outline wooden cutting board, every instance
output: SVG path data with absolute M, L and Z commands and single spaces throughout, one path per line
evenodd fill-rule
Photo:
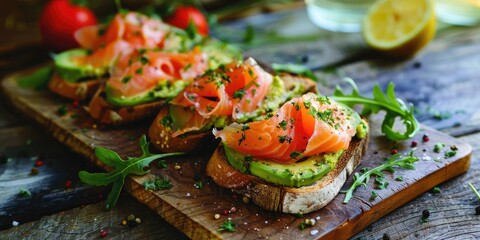
M 198 239 L 255 239 L 259 238 L 280 239 L 315 239 L 323 237 L 327 239 L 344 239 L 352 236 L 391 211 L 441 183 L 468 170 L 472 149 L 468 144 L 423 125 L 421 130 L 414 139 L 419 143 L 414 152 L 421 159 L 415 164 L 416 170 L 398 170 L 394 173 L 386 173 L 386 178 L 390 184 L 386 189 L 376 190 L 378 197 L 370 201 L 371 192 L 374 186 L 372 179 L 366 188 L 358 188 L 349 204 L 342 204 L 344 193 L 339 194 L 331 203 L 321 210 L 300 217 L 288 214 L 267 212 L 250 203 L 243 203 L 242 198 L 216 186 L 212 181 L 205 177 L 204 171 L 206 161 L 216 145 L 208 143 L 205 147 L 207 151 L 180 158 L 170 158 L 167 169 L 159 169 L 155 162 L 151 164 L 152 172 L 144 176 L 129 176 L 123 188 L 191 238 Z M 7 77 L 2 83 L 3 94 L 11 104 L 27 116 L 37 122 L 40 126 L 74 151 L 80 153 L 100 167 L 107 169 L 94 155 L 94 147 L 99 146 L 106 147 L 119 153 L 122 157 L 139 155 L 138 138 L 145 133 L 149 125 L 148 121 L 117 128 L 104 128 L 91 122 L 81 106 L 76 106 L 69 101 L 61 99 L 48 92 L 21 88 L 16 85 L 20 73 Z M 371 130 L 371 137 L 368 150 L 359 168 L 371 168 L 381 164 L 384 158 L 389 156 L 393 148 L 405 153 L 413 149 L 410 141 L 394 143 L 388 140 L 379 133 L 380 120 L 374 118 L 370 120 Z M 156 191 L 144 190 L 142 183 L 148 179 L 153 179 L 156 175 L 167 176 L 173 185 L 172 189 Z M 439 142 L 445 143 L 448 148 L 454 144 L 458 149 L 457 155 L 449 158 L 444 157 L 444 150 L 439 153 L 433 152 L 434 145 Z M 238 226 L 235 233 L 218 232 L 218 228 L 229 217 Z M 318 220 L 314 226 L 301 230 L 297 227 L 307 218 L 314 218 Z M 225 210 L 230 210 L 234 206 L 237 212 L 226 215 L 220 214 Z M 58 109 L 67 105 L 67 114 L 58 114 Z M 428 134 L 430 141 L 422 142 L 423 134 Z M 403 176 L 403 181 L 394 181 L 397 176 Z M 343 189 L 351 185 L 350 177 Z M 222 215 L 218 220 L 214 219 L 215 214 Z M 421 216 L 411 216 L 420 220 Z M 198 189 L 199 182 L 204 186 Z

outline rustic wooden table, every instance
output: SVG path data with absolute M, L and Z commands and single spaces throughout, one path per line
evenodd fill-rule
M 435 40 L 415 58 L 404 60 L 388 60 L 367 49 L 359 34 L 330 33 L 319 29 L 308 21 L 304 8 L 272 14 L 255 16 L 230 23 L 229 28 L 242 30 L 248 25 L 253 25 L 258 32 L 274 32 L 290 36 L 309 35 L 302 41 L 289 41 L 283 44 L 264 45 L 258 38 L 249 49 L 247 53 L 267 63 L 298 61 L 314 69 L 320 79 L 319 88 L 327 94 L 346 76 L 355 79 L 362 93 L 368 93 L 374 84 L 378 83 L 383 87 L 392 80 L 396 85 L 398 96 L 417 105 L 417 116 L 422 123 L 468 142 L 474 149 L 471 168 L 467 173 L 440 185 L 441 193 L 426 193 L 382 218 L 354 237 L 360 239 L 453 239 L 480 239 L 480 215 L 475 215 L 475 209 L 480 203 L 466 184 L 470 182 L 480 188 L 480 110 L 479 79 L 480 59 L 480 26 L 468 28 L 440 25 Z M 145 206 L 126 194 L 122 194 L 117 207 L 109 211 L 104 210 L 102 199 L 108 189 L 85 186 L 79 182 L 76 173 L 80 170 L 91 168 L 81 157 L 71 153 L 46 134 L 28 119 L 24 119 L 2 101 L 0 107 L 0 216 L 1 224 L 0 239 L 83 239 L 100 238 L 100 230 L 106 230 L 108 239 L 183 239 L 187 237 Z M 43 63 L 48 57 L 39 46 L 30 42 L 33 38 L 18 35 L 18 39 L 13 39 L 4 44 L 6 50 L 0 54 L 0 74 L 5 75 L 13 71 Z M 29 183 L 35 188 L 32 199 L 20 199 L 16 196 L 19 186 L 38 175 L 28 175 L 38 159 L 42 159 L 44 166 L 36 166 L 40 173 L 49 172 L 45 178 Z M 132 213 L 141 218 L 142 223 L 135 227 L 121 226 L 121 221 Z M 427 209 L 431 212 L 429 222 L 419 223 L 422 211 Z M 68 181 L 72 181 L 74 189 L 65 187 Z M 21 225 L 11 228 L 12 221 L 18 221 Z

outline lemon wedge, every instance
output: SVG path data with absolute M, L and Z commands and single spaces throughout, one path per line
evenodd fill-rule
M 430 42 L 434 36 L 435 32 L 435 18 L 434 7 L 430 0 L 379 0 L 369 9 L 363 23 L 363 35 L 366 42 L 369 46 L 383 53 L 388 55 L 405 57 L 412 56 Z

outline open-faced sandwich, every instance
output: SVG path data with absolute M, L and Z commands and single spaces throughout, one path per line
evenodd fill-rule
M 222 139 L 222 143 L 216 150 L 207 165 L 207 174 L 219 185 L 225 188 L 231 189 L 249 198 L 256 204 L 267 210 L 289 213 L 307 213 L 320 209 L 330 202 L 338 193 L 349 175 L 360 162 L 367 146 L 368 136 L 368 125 L 357 113 L 350 108 L 331 99 L 311 93 L 307 93 L 301 97 L 295 98 L 287 102 L 268 118 L 243 124 L 234 123 L 225 127 L 221 130 L 214 130 L 214 135 Z
M 107 124 L 116 125 L 131 122 L 148 116 L 157 112 L 166 99 L 174 98 L 194 78 L 201 75 L 210 69 L 214 69 L 222 64 L 241 59 L 241 54 L 237 49 L 213 39 L 202 37 L 195 33 L 189 33 L 185 31 L 168 25 L 157 19 L 153 19 L 139 13 L 131 12 L 117 14 L 107 26 L 92 26 L 83 28 L 76 32 L 76 38 L 83 48 L 66 51 L 55 57 L 56 73 L 51 80 L 49 86 L 52 91 L 68 98 L 81 100 L 88 99 L 94 94 L 93 98 L 89 105 L 89 110 L 92 118 Z
M 266 117 L 274 111 L 286 101 L 309 91 L 315 91 L 315 83 L 311 79 L 283 75 L 283 77 L 273 76 L 261 68 L 251 57 L 243 62 L 234 62 L 219 67 L 215 70 L 209 70 L 200 77 L 196 78 L 176 97 L 166 107 L 162 108 L 150 128 L 149 136 L 153 145 L 163 152 L 174 152 L 178 151 L 185 152 L 191 151 L 197 148 L 204 137 L 210 135 L 213 128 L 222 128 L 231 123 L 235 122 L 242 123 Z

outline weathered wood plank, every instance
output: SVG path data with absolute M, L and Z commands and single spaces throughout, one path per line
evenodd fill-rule
M 51 137 L 41 133 L 38 129 L 23 126 L 0 130 L 0 214 L 0 229 L 5 229 L 11 227 L 12 221 L 17 221 L 22 223 L 38 219 L 43 216 L 102 200 L 107 193 L 107 187 L 94 187 L 81 183 L 78 178 L 78 169 L 89 169 L 94 170 L 84 159 L 68 150 Z M 23 197 L 19 196 L 20 189 L 26 189 L 31 192 L 31 197 Z M 71 181 L 71 187 L 66 187 L 66 181 Z M 36 160 L 41 160 L 42 164 L 36 166 Z M 32 175 L 32 169 L 36 169 L 37 173 Z
M 126 194 L 122 194 L 115 209 L 110 211 L 106 211 L 103 202 L 85 206 L 43 217 L 37 221 L 26 223 L 20 223 L 21 225 L 4 231 L 0 231 L 0 239 L 100 239 L 100 231 L 104 229 L 107 233 L 106 239 L 188 239 L 184 234 L 180 232 L 145 206 Z M 131 214 L 133 214 L 141 219 L 141 224 L 134 227 L 125 226 L 121 224 L 122 220 L 127 218 Z
M 480 187 L 480 133 L 471 135 L 459 138 L 465 141 L 472 145 L 474 150 L 470 170 L 465 174 L 457 177 L 452 180 L 440 185 L 441 193 L 425 193 L 405 206 L 399 208 L 388 215 L 382 218 L 354 237 L 353 239 L 382 239 L 384 234 L 388 235 L 392 239 L 416 239 L 420 238 L 437 239 L 451 239 L 455 238 L 462 239 L 480 239 L 480 215 L 475 215 L 475 208 L 480 206 L 480 201 L 466 184 L 471 183 L 475 185 L 478 190 Z M 420 219 L 422 215 L 422 211 L 427 209 L 430 211 L 429 221 L 425 223 L 420 223 Z
M 480 55 L 471 53 L 480 52 L 480 28 L 463 29 L 459 28 L 452 28 L 443 30 L 440 37 L 436 40 L 423 51 L 412 59 L 393 61 L 395 60 L 377 59 L 357 62 L 336 68 L 317 72 L 321 79 L 320 87 L 321 91 L 327 94 L 331 93 L 335 85 L 339 84 L 348 90 L 346 83 L 341 80 L 345 77 L 354 78 L 362 94 L 370 94 L 374 84 L 379 84 L 384 90 L 389 82 L 395 82 L 397 96 L 415 105 L 418 111 L 416 115 L 423 124 L 445 131 L 454 136 L 458 136 L 480 130 L 480 118 L 476 107 L 480 105 L 480 98 L 477 90 L 480 85 L 478 81 L 478 70 L 480 66 Z
M 333 238 L 347 238 L 364 228 L 372 222 L 443 181 L 462 173 L 468 169 L 471 147 L 459 141 L 429 128 L 425 128 L 415 139 L 420 142 L 423 133 L 428 133 L 431 139 L 440 140 L 450 145 L 458 145 L 459 151 L 456 156 L 438 162 L 432 161 L 434 157 L 443 157 L 443 153 L 432 153 L 434 141 L 420 144 L 417 154 L 423 157 L 429 156 L 431 160 L 419 161 L 416 165 L 418 170 L 405 173 L 403 182 L 393 182 L 394 175 L 388 174 L 387 178 L 391 183 L 390 188 L 380 191 L 377 199 L 369 201 L 371 189 L 359 189 L 350 203 L 346 205 L 342 204 L 342 193 L 322 210 L 304 216 L 312 219 L 318 216 L 322 219 L 314 228 L 320 232 L 313 236 L 307 231 L 300 231 L 297 227 L 304 219 L 298 219 L 291 215 L 266 212 L 250 204 L 244 204 L 238 199 L 232 199 L 229 193 L 208 181 L 204 175 L 205 161 L 209 158 L 209 154 L 170 159 L 170 166 L 162 171 L 155 164 L 151 165 L 153 174 L 138 177 L 129 177 L 124 188 L 138 199 L 185 233 L 190 238 L 255 238 L 259 237 L 280 238 L 292 238 L 297 237 L 311 239 L 323 236 Z M 15 75 L 2 83 L 4 92 L 14 105 L 31 118 L 35 120 L 55 137 L 74 150 L 88 157 L 99 166 L 103 166 L 93 155 L 93 147 L 101 145 L 112 149 L 124 156 L 135 156 L 140 153 L 135 141 L 129 140 L 125 136 L 138 135 L 145 132 L 148 123 L 136 124 L 139 126 L 114 129 L 91 129 L 86 132 L 78 131 L 81 122 L 68 116 L 59 116 L 55 113 L 59 104 L 49 92 L 39 92 L 18 88 Z M 410 149 L 409 142 L 393 143 L 380 136 L 378 120 L 373 120 L 370 149 L 367 153 L 359 169 L 366 167 L 371 168 L 381 163 L 394 146 L 401 151 L 406 152 Z M 237 224 L 237 233 L 218 233 L 217 228 L 227 216 L 223 216 L 218 220 L 213 219 L 213 215 L 236 206 L 237 213 L 230 215 Z M 168 177 L 173 185 L 172 189 L 161 191 L 145 191 L 142 185 L 145 180 L 154 178 L 154 174 Z M 201 180 L 205 186 L 201 189 L 197 189 L 194 184 Z M 173 165 L 179 165 L 181 169 L 177 171 Z M 84 112 L 71 110 L 78 114 L 83 115 Z M 426 152 L 420 152 L 424 148 Z

